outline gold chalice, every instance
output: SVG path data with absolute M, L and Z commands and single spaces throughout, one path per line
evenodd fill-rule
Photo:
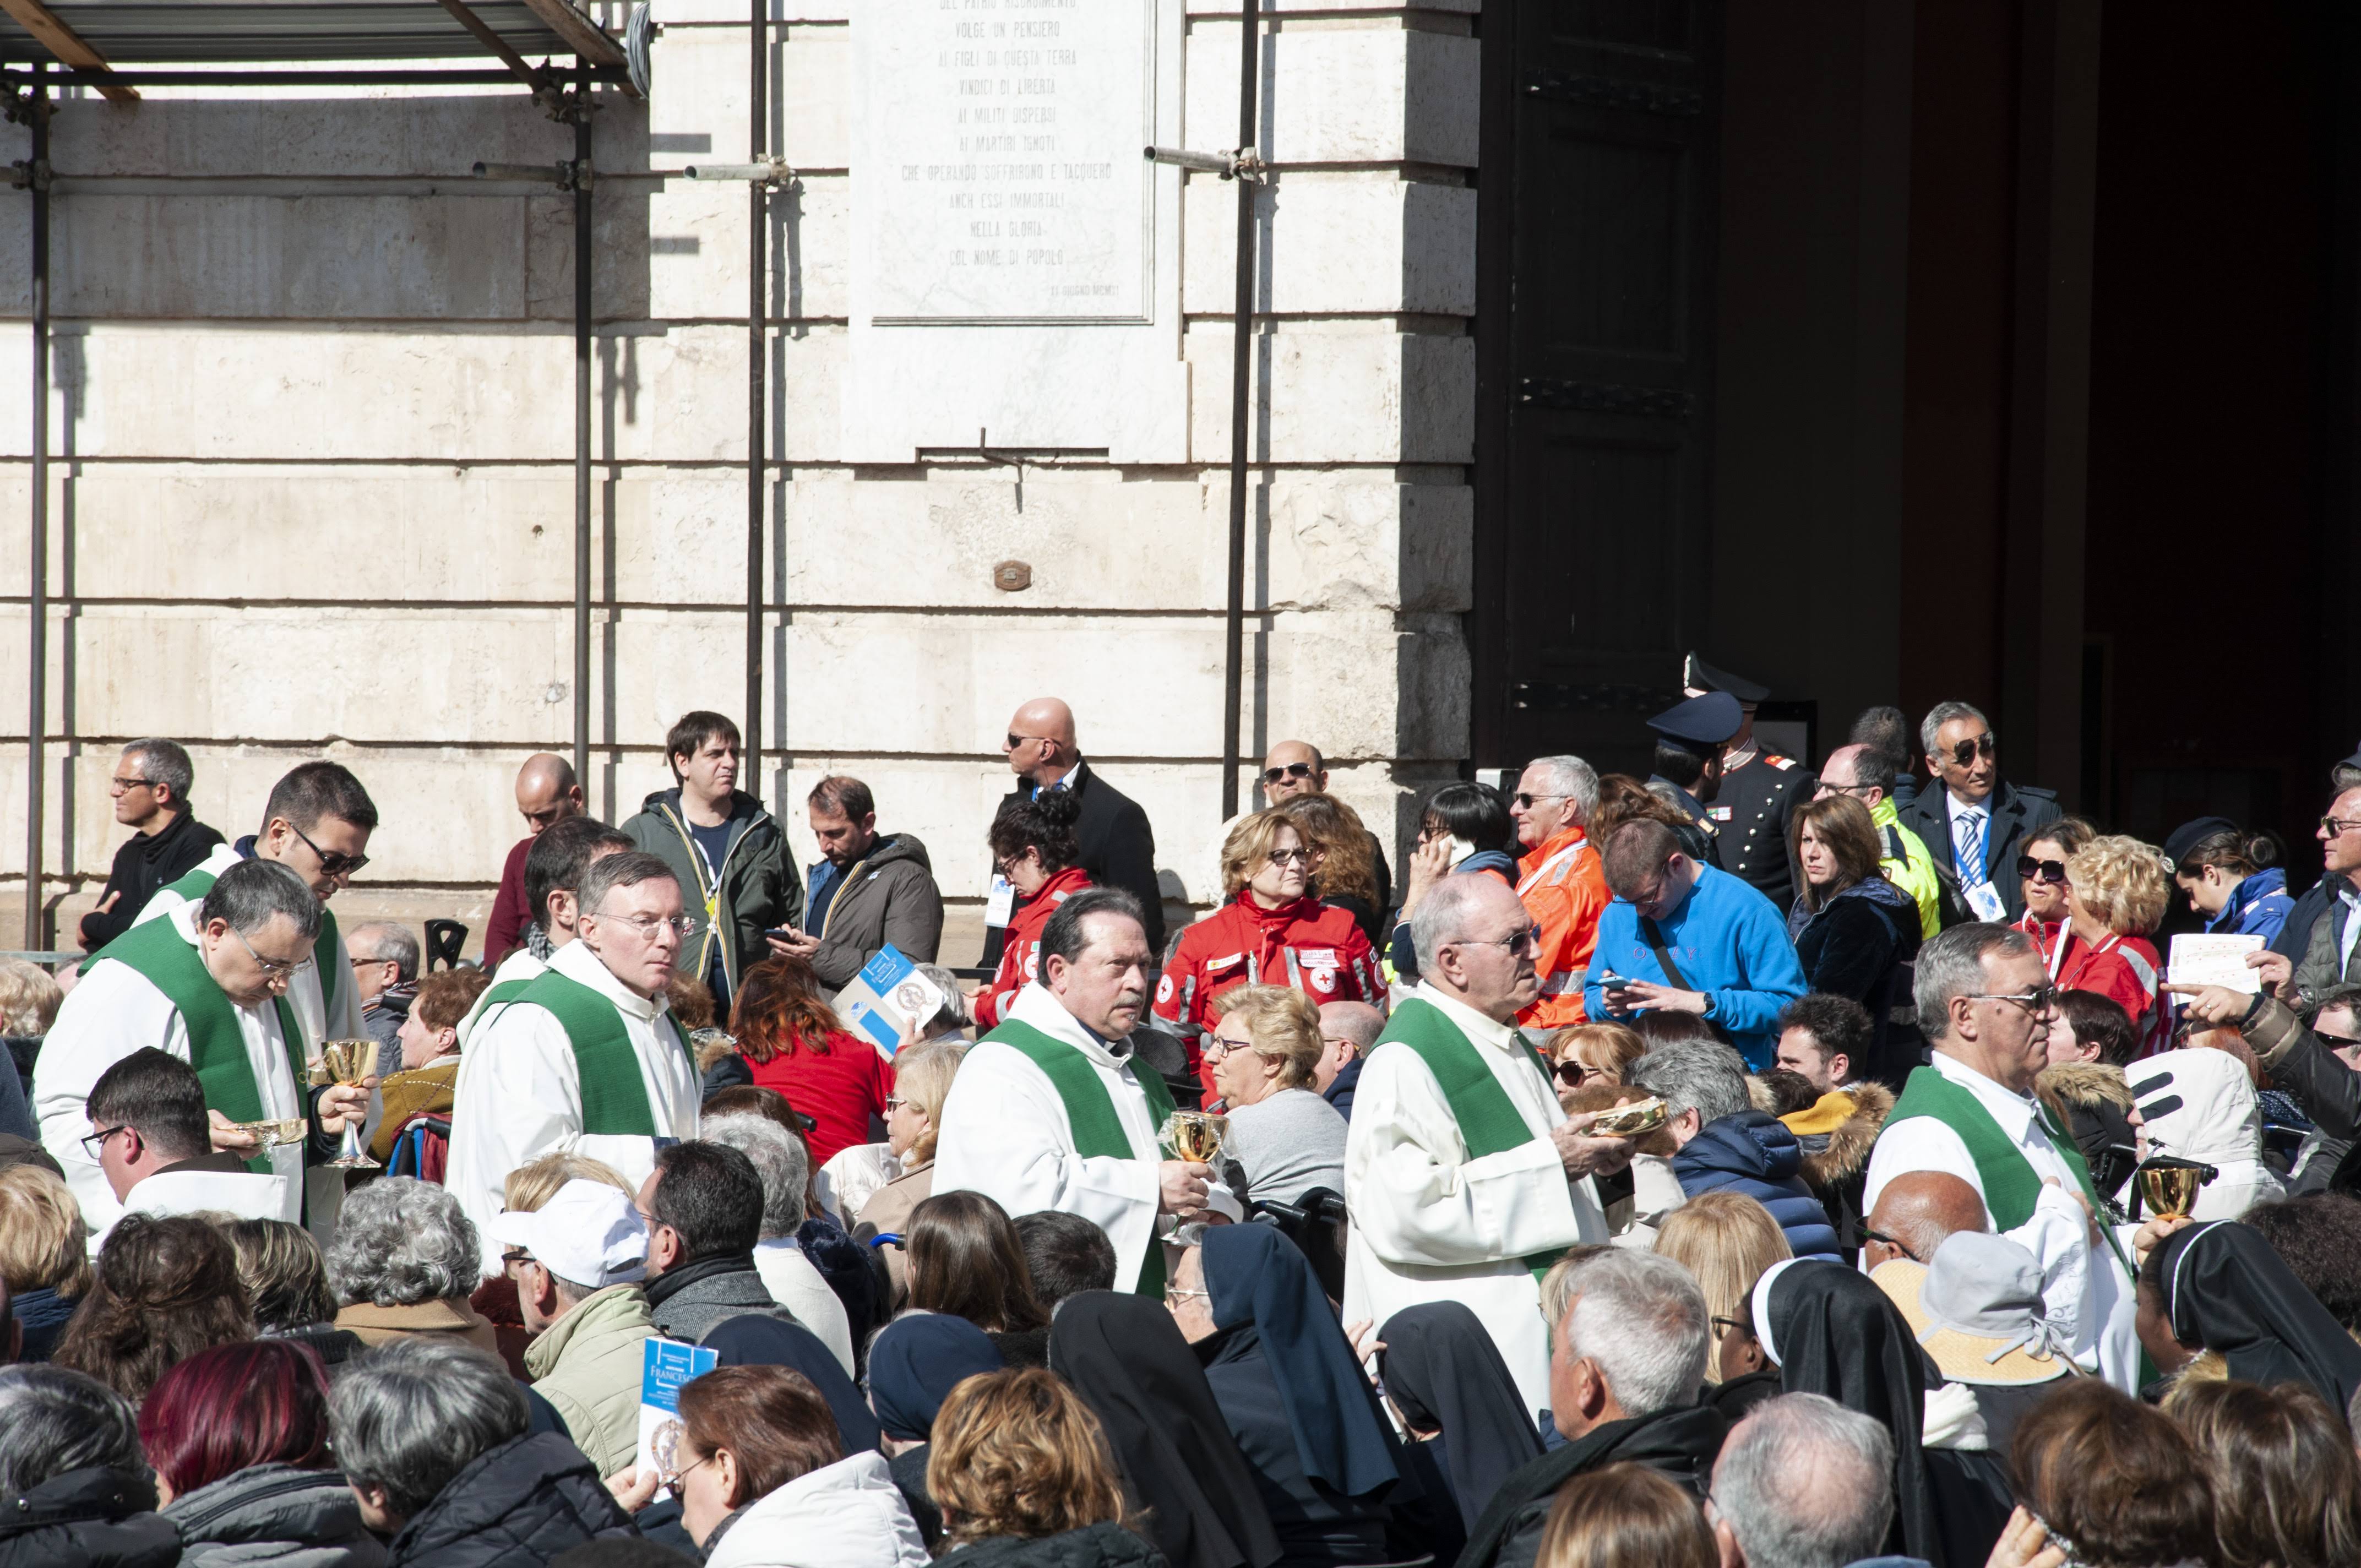
M 1179 1158 L 1210 1166 L 1220 1155 L 1226 1142 L 1227 1116 L 1201 1112 L 1174 1111 L 1163 1129 L 1163 1139 Z
M 2189 1217 L 2206 1174 L 2205 1168 L 2191 1164 L 2163 1165 L 2151 1162 L 2137 1171 L 2141 1195 L 2155 1217 L 2162 1220 Z
M 375 1039 L 324 1040 L 319 1056 L 311 1065 L 308 1074 L 315 1087 L 332 1083 L 348 1087 L 360 1085 L 375 1069 L 379 1048 Z M 369 1157 L 362 1141 L 358 1118 L 348 1119 L 343 1132 L 338 1157 L 326 1162 L 330 1168 L 379 1169 L 379 1163 Z
M 1594 1135 L 1627 1137 L 1641 1136 L 1663 1127 L 1668 1120 L 1666 1104 L 1659 1096 L 1615 1106 L 1600 1113 L 1589 1130 Z

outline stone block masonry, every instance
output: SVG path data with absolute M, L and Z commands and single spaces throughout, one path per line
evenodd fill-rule
M 200 815 L 230 834 L 254 831 L 269 784 L 300 759 L 332 755 L 362 775 L 385 817 L 347 914 L 480 920 L 517 821 L 509 793 L 517 761 L 571 735 L 573 253 L 569 199 L 468 181 L 472 161 L 555 162 L 571 135 L 503 89 L 253 94 L 156 89 L 132 109 L 73 98 L 56 114 L 47 901 L 67 946 L 120 840 L 105 785 L 123 740 L 161 732 L 191 746 Z M 809 862 L 802 795 L 824 772 L 855 772 L 875 787 L 884 825 L 924 838 L 955 910 L 948 961 L 971 960 L 989 814 L 1009 783 L 996 743 L 1019 700 L 1055 692 L 1077 707 L 1085 751 L 1151 814 L 1174 914 L 1218 895 L 1196 883 L 1219 813 L 1235 185 L 1179 174 L 1177 258 L 1157 323 L 1188 400 L 1170 462 L 1032 454 L 1019 466 L 950 450 L 852 463 L 842 431 L 853 342 L 854 38 L 861 8 L 837 0 L 779 0 L 765 33 L 774 147 L 798 172 L 771 204 L 766 797 Z M 1471 495 L 1477 43 L 1468 0 L 1421 5 L 1266 0 L 1265 93 L 1251 485 L 1245 750 L 1298 735 L 1328 751 L 1335 786 L 1400 853 L 1421 794 L 1455 773 L 1466 747 Z M 598 117 L 592 807 L 616 820 L 667 783 L 661 736 L 681 709 L 742 704 L 746 222 L 743 189 L 680 179 L 683 165 L 745 157 L 749 34 L 743 10 L 712 0 L 658 0 L 653 94 L 642 105 L 606 93 Z M 0 944 L 20 945 L 29 410 L 26 198 L 1 192 L 0 488 L 1 694 Z M 1221 149 L 1235 140 L 1236 10 L 1161 0 L 1183 145 Z M 991 568 L 1012 558 L 1032 566 L 1030 587 L 1003 592 Z

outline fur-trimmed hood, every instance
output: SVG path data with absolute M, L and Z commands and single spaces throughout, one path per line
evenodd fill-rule
M 2122 1068 L 2101 1062 L 2066 1062 L 2044 1068 L 2036 1079 L 2036 1092 L 2062 1122 L 2069 1120 L 2071 1110 L 2095 1111 L 2102 1105 L 2112 1106 L 2119 1115 L 2130 1113 L 2136 1103 Z
M 1881 1129 L 1896 1099 L 1892 1091 L 1875 1081 L 1864 1080 L 1830 1092 L 1850 1094 L 1856 1109 L 1827 1135 L 1826 1146 L 1813 1150 L 1807 1145 L 1800 1174 L 1817 1190 L 1845 1180 L 1864 1169 Z

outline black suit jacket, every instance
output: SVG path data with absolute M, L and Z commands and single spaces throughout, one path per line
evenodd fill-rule
M 1120 887 L 1140 900 L 1147 914 L 1147 933 L 1155 967 L 1160 971 L 1163 955 L 1164 920 L 1155 867 L 1153 832 L 1142 808 L 1096 773 L 1088 762 L 1080 762 L 1066 783 L 1082 802 L 1076 827 L 1081 863 L 1095 885 Z M 978 965 L 987 969 L 997 968 L 1005 935 L 1003 927 L 987 927 L 985 948 Z M 1004 798 L 1004 803 L 1029 797 L 1031 785 L 1022 783 Z
M 2015 874 L 2015 861 L 2038 829 L 2059 819 L 2062 814 L 2052 791 L 1999 782 L 1988 802 L 1985 873 L 2003 899 L 2008 919 L 2013 920 L 2023 914 L 2022 884 Z M 1898 818 L 1925 842 L 1941 883 L 1940 917 L 1944 928 L 1977 918 L 1963 897 L 1954 857 L 1947 790 L 1939 783 L 1929 783 L 1907 806 L 1897 807 Z

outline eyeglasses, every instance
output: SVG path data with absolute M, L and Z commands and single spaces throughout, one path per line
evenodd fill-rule
M 1730 1332 L 1741 1332 L 1752 1336 L 1755 1331 L 1752 1321 L 1723 1316 L 1714 1316 L 1709 1321 L 1712 1326 Z
M 1860 1233 L 1865 1242 L 1874 1242 L 1890 1247 L 1905 1258 L 1914 1262 L 1923 1261 L 1907 1246 L 1897 1239 L 1864 1225 Z
M 2066 866 L 2062 861 L 2051 860 L 2039 860 L 2027 856 L 2020 856 L 2015 862 L 2016 874 L 2021 881 L 2033 881 L 2063 885 L 2067 881 Z
M 501 1252 L 501 1262 L 506 1266 L 511 1267 L 528 1262 L 535 1261 L 528 1249 L 512 1248 Z
M 685 1467 L 659 1473 L 659 1482 L 666 1489 L 677 1495 L 681 1488 L 681 1484 L 686 1475 L 693 1473 L 712 1460 L 714 1456 L 709 1454 Z
M 1971 993 L 1967 1000 L 2004 1002 L 2014 1004 L 2035 1015 L 2056 1006 L 2059 990 L 2053 984 L 2046 983 L 2031 992 L 2016 994 Z
M 1530 810 L 1540 799 L 1564 799 L 1571 797 L 1562 793 L 1544 793 L 1537 795 L 1530 792 L 1519 792 L 1511 796 L 1514 805 Z
M 141 778 L 126 778 L 116 776 L 111 780 L 113 786 L 118 789 L 128 791 L 136 788 L 153 787 L 153 782 Z
M 1252 1048 L 1250 1043 L 1229 1040 L 1215 1034 L 1204 1036 L 1200 1048 L 1201 1059 L 1206 1063 L 1211 1064 L 1224 1058 L 1231 1053 Z
M 230 930 L 268 980 L 286 979 L 302 970 L 313 967 L 314 960 L 309 957 L 292 962 L 263 959 L 252 947 L 249 941 L 234 926 Z
M 332 878 L 356 874 L 370 861 L 367 854 L 347 854 L 324 850 L 290 820 L 289 828 L 311 850 L 319 861 L 322 875 Z
M 1050 743 L 1052 739 L 1049 737 L 1029 737 L 1010 733 L 1005 736 L 1005 749 L 1012 751 L 1025 744 L 1033 742 Z
M 1299 848 L 1292 850 L 1273 850 L 1268 853 L 1268 862 L 1274 866 L 1283 866 L 1292 863 L 1308 863 L 1312 854 L 1307 849 Z
M 1210 1291 L 1201 1289 L 1191 1289 L 1168 1286 L 1164 1293 L 1167 1299 L 1195 1298 L 1201 1298 L 1210 1300 Z
M 685 916 L 671 917 L 640 915 L 627 915 L 594 911 L 583 917 L 614 921 L 630 926 L 644 940 L 653 940 L 659 929 L 669 927 L 685 941 L 695 938 L 703 928 L 703 922 L 696 916 Z
M 2339 819 L 2333 817 L 2323 817 L 2318 823 L 2320 830 L 2329 838 L 2334 838 L 2346 831 L 2361 828 L 2361 819 Z
M 1448 945 L 1464 946 L 1499 946 L 1512 953 L 1528 950 L 1538 951 L 1542 935 L 1539 926 L 1529 926 L 1500 938 L 1488 939 L 1464 939 Z
M 100 1160 L 104 1145 L 111 1138 L 118 1134 L 130 1130 L 130 1124 L 122 1124 L 104 1129 L 83 1137 L 80 1140 L 91 1160 L 94 1163 Z
M 1604 1076 L 1604 1069 L 1588 1066 L 1575 1058 L 1568 1058 L 1556 1065 L 1555 1075 L 1558 1080 L 1573 1088 L 1579 1088 L 1589 1076 Z
M 1872 793 L 1880 789 L 1880 785 L 1858 784 L 1839 784 L 1824 779 L 1819 782 L 1818 788 L 1822 794 L 1831 793 L 1850 795 Z
M 1299 762 L 1266 769 L 1261 775 L 1263 783 L 1268 785 L 1277 784 L 1287 779 L 1306 779 L 1312 776 L 1315 771 L 1312 763 Z
M 1996 756 L 1997 744 L 1995 736 L 1988 730 L 1979 736 L 1960 741 L 1951 748 L 1949 754 L 1956 766 L 1968 766 L 1979 756 L 1988 760 Z
M 896 1096 L 888 1096 L 884 1102 L 884 1108 L 889 1113 L 900 1106 L 910 1102 L 905 1098 Z

